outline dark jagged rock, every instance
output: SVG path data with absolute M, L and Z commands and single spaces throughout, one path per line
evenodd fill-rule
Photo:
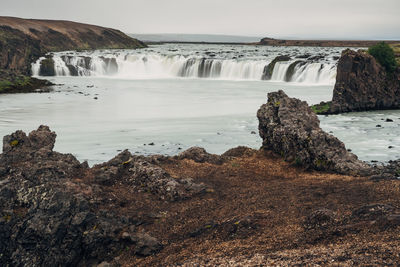
M 131 227 L 135 222 L 135 218 L 117 215 L 110 211 L 99 210 L 97 205 L 103 201 L 103 190 L 95 184 L 86 184 L 73 179 L 77 177 L 84 177 L 88 170 L 87 163 L 81 164 L 73 155 L 57 153 L 53 151 L 56 135 L 46 126 L 40 126 L 36 131 L 32 131 L 28 136 L 20 130 L 3 138 L 3 152 L 0 156 L 0 266 L 91 266 L 112 258 L 128 244 L 134 244 L 138 255 L 149 255 L 160 250 L 162 245 L 154 238 L 145 233 L 138 233 Z M 122 231 L 127 231 L 132 238 L 128 240 L 122 238 Z
M 387 74 L 382 66 L 370 55 L 362 51 L 355 51 L 348 49 L 343 51 L 337 67 L 337 76 L 333 94 L 332 102 L 329 113 L 339 113 L 357 111 L 388 109 L 396 109 L 400 108 L 400 72 L 399 68 L 394 74 Z
M 263 148 L 271 150 L 279 154 L 287 161 L 312 169 L 330 171 L 345 174 L 354 174 L 365 175 L 371 171 L 371 167 L 365 163 L 358 160 L 355 155 L 347 151 L 343 143 L 335 137 L 323 131 L 319 126 L 319 120 L 315 113 L 311 110 L 306 102 L 294 98 L 290 98 L 281 90 L 268 94 L 268 102 L 260 107 L 257 113 L 259 121 L 259 131 L 260 135 L 263 140 Z
M 326 56 L 322 55 L 316 55 L 311 57 L 310 57 L 306 60 L 313 62 L 318 62 Z
M 285 55 L 283 56 L 278 56 L 270 63 L 264 68 L 262 76 L 262 80 L 270 80 L 272 76 L 274 68 L 277 62 L 281 62 L 288 61 L 291 59 L 289 56 L 285 56 Z
M 158 166 L 150 162 L 153 158 L 149 159 L 142 156 L 133 156 L 127 149 L 108 162 L 95 166 L 96 172 L 95 181 L 101 184 L 109 185 L 114 183 L 116 180 L 121 181 L 130 186 L 135 190 L 140 192 L 143 191 L 152 193 L 161 199 L 172 201 L 187 198 L 200 193 L 205 192 L 206 188 L 205 184 L 196 184 L 190 179 L 173 179 L 168 173 Z
M 294 58 L 306 59 L 310 57 L 312 55 L 310 54 L 306 54 L 302 55 L 299 55 Z
M 257 151 L 248 147 L 242 146 L 238 146 L 238 147 L 230 149 L 221 155 L 223 157 L 238 157 L 249 156 L 255 153 Z
M 55 76 L 54 59 L 53 61 L 52 57 L 47 57 L 47 58 L 42 60 L 40 64 L 39 75 L 42 76 Z
M 381 176 L 383 176 L 388 179 L 396 179 L 400 178 L 400 159 L 397 160 L 389 161 L 390 162 L 386 165 L 379 168 L 382 169 L 381 174 Z
M 223 159 L 221 156 L 213 154 L 208 153 L 204 148 L 198 147 L 192 147 L 184 151 L 177 156 L 178 159 L 190 159 L 195 161 L 196 162 L 201 163 L 205 162 L 213 164 L 221 164 L 223 163 Z

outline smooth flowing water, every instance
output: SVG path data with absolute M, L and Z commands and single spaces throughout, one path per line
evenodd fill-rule
M 51 93 L 0 95 L 0 135 L 3 136 L 19 129 L 29 132 L 42 124 L 48 125 L 58 134 L 55 150 L 74 154 L 81 160 L 87 160 L 92 164 L 108 160 L 124 148 L 138 154 L 153 154 L 158 153 L 172 155 L 192 146 L 202 146 L 212 153 L 222 153 L 228 149 L 240 145 L 256 148 L 261 147 L 261 140 L 258 134 L 256 112 L 260 105 L 266 102 L 266 93 L 282 89 L 290 96 L 299 98 L 311 104 L 331 99 L 336 70 L 337 58 L 340 54 L 341 48 L 297 48 L 207 45 L 160 45 L 141 50 L 130 50 L 56 53 L 54 57 L 56 76 L 49 79 L 58 85 Z M 395 111 L 356 113 L 331 116 L 320 116 L 321 126 L 338 137 L 363 160 L 375 160 L 384 161 L 399 158 L 400 146 L 400 111 Z M 291 60 L 275 64 L 270 80 L 262 80 L 264 70 L 273 59 L 281 55 L 289 55 Z M 289 66 L 296 61 L 302 61 L 292 68 L 290 79 L 286 79 Z M 33 65 L 33 71 L 38 75 L 40 71 L 40 61 Z M 385 122 L 390 117 L 394 122 Z

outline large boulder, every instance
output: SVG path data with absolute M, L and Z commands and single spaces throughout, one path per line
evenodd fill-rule
M 387 74 L 382 66 L 376 61 L 374 57 L 363 51 L 356 51 L 348 49 L 343 51 L 338 63 L 336 82 L 334 89 L 332 102 L 329 113 L 336 113 L 371 110 L 390 109 L 395 109 L 400 108 L 400 71 L 398 70 L 392 74 Z
M 358 160 L 355 155 L 347 151 L 343 143 L 335 137 L 323 131 L 319 126 L 320 122 L 317 116 L 305 102 L 295 98 L 290 98 L 281 90 L 268 94 L 268 102 L 260 107 L 257 113 L 259 121 L 259 131 L 260 135 L 263 140 L 263 148 L 271 150 L 279 154 L 286 160 L 305 167 L 311 169 L 330 171 L 343 174 L 347 174 L 364 175 L 369 173 L 371 169 L 368 164 Z

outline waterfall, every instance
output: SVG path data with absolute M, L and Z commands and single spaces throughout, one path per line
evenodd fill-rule
M 73 52 L 55 53 L 51 55 L 54 62 L 54 72 L 56 76 L 85 76 L 114 77 L 128 79 L 146 79 L 169 78 L 201 78 L 235 80 L 261 80 L 266 66 L 274 60 L 269 59 L 251 58 L 217 58 L 204 56 L 164 55 L 156 53 L 129 53 L 131 51 L 112 53 L 81 54 L 77 52 Z M 275 62 L 270 80 L 272 81 L 305 83 L 314 84 L 334 84 L 336 75 L 336 67 L 335 62 L 313 62 L 306 59 L 298 60 L 281 61 Z M 41 63 L 44 58 L 40 58 L 36 63 L 32 64 L 32 72 L 34 76 L 39 76 Z
M 287 62 L 277 62 L 274 67 L 272 75 L 271 80 L 276 81 L 284 81 L 286 73 L 287 70 L 290 64 Z

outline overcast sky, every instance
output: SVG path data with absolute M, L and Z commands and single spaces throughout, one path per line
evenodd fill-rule
M 28 18 L 61 19 L 81 22 L 116 28 L 128 33 L 186 33 L 223 34 L 285 38 L 320 38 L 351 39 L 400 39 L 400 0 L 239 0 L 101 0 L 0 0 L 0 15 Z

